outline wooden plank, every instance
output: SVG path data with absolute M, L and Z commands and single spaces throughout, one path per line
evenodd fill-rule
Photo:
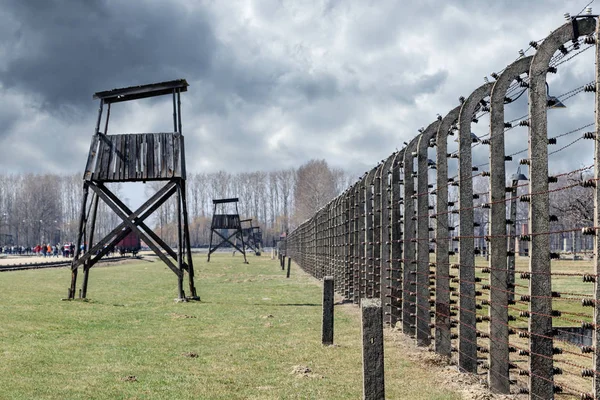
M 113 146 L 109 136 L 105 135 L 104 137 L 100 139 L 104 142 L 104 149 L 102 157 L 102 168 L 100 172 L 101 175 L 100 180 L 106 180 L 109 178 L 110 164 L 112 154 L 112 150 Z
M 129 158 L 129 175 L 130 179 L 137 179 L 136 168 L 137 149 L 136 142 L 136 136 L 138 135 L 130 135 L 129 146 L 130 146 L 128 154 Z
M 98 135 L 93 135 L 88 156 L 88 158 L 84 174 L 84 180 L 92 180 L 94 171 L 94 164 L 97 159 Z
M 109 175 L 109 179 L 113 180 L 113 181 L 118 179 L 119 173 L 120 149 L 121 139 L 121 135 L 112 135 L 113 149 L 112 151 L 113 155 L 113 159 L 111 162 L 111 170 Z
M 98 145 L 98 151 L 96 156 L 97 158 L 95 169 L 93 176 L 94 176 L 94 180 L 100 179 L 101 177 L 102 164 L 102 160 L 104 152 L 104 142 L 99 136 Z
M 102 160 L 104 149 L 104 143 L 99 136 L 98 145 L 98 150 L 96 155 L 97 159 L 96 161 L 94 173 L 93 174 L 94 180 L 100 179 L 101 175 L 101 170 Z
M 164 178 L 172 178 L 172 168 L 171 163 L 172 165 L 173 141 L 173 133 L 165 133 L 165 142 L 166 148 L 164 160 L 165 164 Z
M 180 165 L 181 141 L 182 135 L 178 133 L 173 135 L 173 169 L 172 176 L 176 177 L 180 177 L 181 173 Z
M 176 142 L 179 144 L 179 148 L 175 155 L 176 159 L 175 160 L 176 175 L 181 178 L 186 179 L 186 174 L 185 153 L 184 136 L 181 134 L 179 134 L 179 140 Z
M 125 165 L 124 177 L 127 181 L 128 180 L 132 179 L 132 176 L 130 179 L 131 163 L 131 142 L 133 138 L 133 135 L 126 135 L 125 146 L 125 158 L 126 156 Z
M 161 142 L 161 155 L 160 170 L 160 174 L 161 178 L 162 178 L 166 177 L 167 169 L 167 164 L 166 157 L 168 137 L 163 133 L 164 134 L 160 134 Z
M 148 161 L 148 139 L 146 135 L 141 135 L 141 143 L 140 141 L 142 152 L 142 156 L 140 159 L 140 164 L 142 168 L 142 180 L 146 180 L 148 176 L 148 167 L 147 169 Z
M 148 179 L 152 179 L 155 177 L 154 172 L 154 135 L 150 134 L 146 134 L 147 148 L 148 153 L 147 156 L 147 162 L 146 166 L 148 171 L 147 176 L 148 174 Z
M 130 142 L 131 147 L 129 151 L 129 155 L 130 159 L 129 161 L 130 169 L 129 174 L 130 178 L 134 179 L 138 179 L 137 170 L 138 147 L 137 144 L 137 135 L 131 135 Z
M 167 171 L 167 177 L 172 178 L 174 175 L 175 166 L 174 163 L 174 151 L 176 139 L 176 134 L 167 134 L 169 135 L 168 146 Z
M 136 135 L 135 142 L 135 149 L 136 154 L 135 161 L 136 174 L 136 178 L 140 179 L 143 177 L 142 168 L 142 159 L 143 155 L 142 142 L 142 136 L 140 135 Z
M 119 167 L 119 180 L 124 180 L 125 178 L 126 166 L 127 161 L 126 150 L 127 146 L 126 148 L 127 137 L 130 135 L 123 134 L 125 135 L 121 135 L 120 154 Z
M 154 155 L 154 177 L 156 178 L 160 178 L 160 134 L 155 133 L 154 135 L 153 133 L 154 139 L 154 144 L 155 148 Z

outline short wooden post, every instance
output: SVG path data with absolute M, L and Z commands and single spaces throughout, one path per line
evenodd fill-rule
M 281 258 L 281 269 L 284 270 L 285 268 L 285 259 L 286 259 L 285 255 L 282 255 Z
M 271 260 L 274 260 L 275 258 L 275 250 L 276 249 L 272 248 L 271 255 Z
M 287 271 L 286 278 L 290 278 L 291 261 L 291 259 L 289 256 L 288 258 Z
M 385 400 L 384 371 L 383 323 L 383 317 L 381 299 L 368 299 L 362 298 L 361 303 L 362 327 L 363 351 L 363 400 Z
M 322 332 L 322 345 L 333 345 L 334 323 L 334 278 L 331 276 L 325 276 L 323 283 L 323 309 Z

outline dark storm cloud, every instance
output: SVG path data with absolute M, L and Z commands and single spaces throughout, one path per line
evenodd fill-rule
M 430 0 L 411 4 L 404 1 L 363 1 L 315 0 L 308 3 L 283 0 L 197 2 L 190 0 L 153 1 L 77 0 L 30 1 L 6 0 L 0 12 L 0 167 L 14 171 L 74 172 L 83 166 L 98 104 L 90 98 L 95 91 L 185 77 L 192 85 L 183 98 L 183 120 L 189 171 L 225 169 L 234 172 L 297 166 L 311 158 L 324 158 L 331 164 L 361 173 L 414 137 L 418 129 L 456 106 L 459 95 L 465 96 L 482 84 L 482 77 L 509 64 L 530 39 L 539 39 L 562 23 L 562 12 L 580 10 L 580 2 L 498 2 L 489 4 L 473 0 L 447 2 Z M 162 114 L 169 124 L 169 103 L 156 100 L 115 108 L 110 120 L 129 129 L 163 129 Z M 568 91 L 582 73 L 567 66 L 552 85 L 553 94 Z M 580 106 L 575 102 L 564 116 L 553 122 L 552 131 L 563 132 L 578 123 Z M 526 146 L 526 133 L 507 137 L 507 148 Z M 479 134 L 489 128 L 484 120 L 472 128 Z M 475 150 L 477 162 L 485 162 L 485 150 Z M 18 140 L 27 153 L 10 144 Z
M 88 107 L 93 92 L 119 87 L 171 79 L 188 75 L 203 76 L 210 69 L 216 43 L 207 15 L 199 11 L 187 12 L 181 7 L 176 7 L 165 2 L 154 2 L 139 6 L 136 2 L 60 0 L 50 1 L 28 1 L 12 0 L 4 4 L 4 17 L 17 22 L 17 26 L 4 39 L 11 44 L 7 52 L 8 59 L 0 74 L 0 80 L 4 87 L 27 91 L 41 96 L 44 107 L 54 110 L 68 105 Z

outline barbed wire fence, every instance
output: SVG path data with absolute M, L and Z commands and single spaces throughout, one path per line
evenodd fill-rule
M 357 304 L 364 298 L 382 298 L 385 323 L 414 338 L 419 346 L 432 346 L 435 352 L 455 360 L 461 372 L 486 374 L 492 392 L 528 394 L 531 399 L 571 398 L 600 399 L 600 315 L 599 202 L 600 147 L 597 140 L 600 121 L 598 77 L 600 70 L 597 17 L 589 13 L 571 18 L 543 40 L 533 41 L 517 60 L 460 101 L 459 105 L 427 126 L 401 150 L 397 150 L 287 236 L 285 251 L 302 269 L 318 279 L 333 275 L 337 293 Z M 572 88 L 557 97 L 549 98 L 547 76 L 568 65 L 569 61 L 592 48 L 596 49 L 594 81 Z M 580 96 L 594 95 L 595 117 L 550 138 L 548 134 L 548 110 Z M 566 170 L 560 160 L 566 150 L 584 141 L 593 142 L 588 155 L 594 164 Z M 505 106 L 518 100 L 527 91 L 529 113 L 505 122 Z M 470 127 L 482 118 L 489 118 L 489 133 L 476 137 Z M 508 152 L 507 142 L 520 134 L 526 148 Z M 448 151 L 449 136 L 457 135 L 457 150 Z M 507 174 L 507 162 L 521 165 L 516 174 Z M 486 156 L 490 161 L 475 163 L 476 154 Z M 573 203 L 581 210 L 570 209 Z

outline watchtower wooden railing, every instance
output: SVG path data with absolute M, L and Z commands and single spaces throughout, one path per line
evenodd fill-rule
M 78 267 L 83 266 L 84 277 L 80 293 L 81 299 L 86 297 L 90 269 L 122 239 L 133 230 L 178 277 L 178 300 L 183 301 L 187 299 L 199 300 L 194 283 L 194 272 L 191 252 L 186 195 L 186 176 L 184 138 L 182 134 L 180 93 L 187 91 L 188 83 L 183 79 L 171 81 L 99 92 L 92 97 L 101 100 L 95 132 L 93 136 L 84 174 L 83 197 L 75 256 L 72 265 L 72 278 L 68 298 L 75 298 Z M 173 97 L 173 132 L 159 133 L 108 134 L 111 104 L 169 94 Z M 176 252 L 143 222 L 173 195 L 177 195 L 178 243 Z M 147 181 L 165 181 L 166 185 L 134 212 L 104 185 L 113 182 L 143 182 Z M 124 221 L 98 242 L 94 243 L 94 232 L 99 198 L 101 199 Z M 190 296 L 186 298 L 183 286 L 184 273 L 188 272 Z M 105 105 L 107 109 L 103 133 L 100 129 Z M 89 189 L 93 189 L 91 199 L 88 205 Z
M 210 262 L 210 256 L 220 247 L 224 244 L 228 243 L 243 254 L 244 262 L 247 263 L 244 239 L 242 231 L 242 226 L 237 205 L 239 198 L 228 198 L 226 199 L 213 199 L 213 216 L 211 224 L 211 229 L 208 256 L 207 261 Z M 222 239 L 213 248 L 213 233 Z M 237 244 L 237 240 L 231 241 L 239 238 L 241 243 L 241 247 Z M 230 210 L 226 211 L 228 207 Z

